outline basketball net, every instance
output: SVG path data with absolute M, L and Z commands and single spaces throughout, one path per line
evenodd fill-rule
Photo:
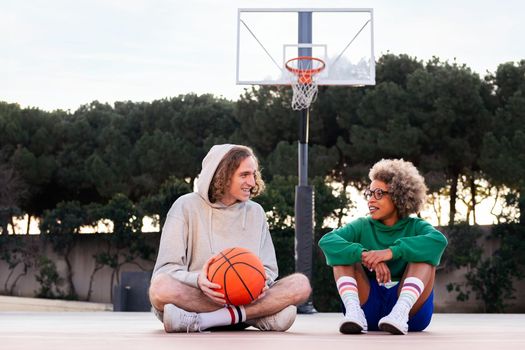
M 293 91 L 292 104 L 292 109 L 297 110 L 307 109 L 316 99 L 318 91 L 318 81 L 317 83 L 318 74 L 325 68 L 325 64 L 323 60 L 314 57 L 306 56 L 300 56 L 287 61 L 285 65 L 289 73 L 288 76 Z

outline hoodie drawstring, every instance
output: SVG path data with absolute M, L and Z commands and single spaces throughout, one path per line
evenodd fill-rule
M 209 207 L 210 211 L 209 212 L 209 229 L 210 245 L 210 249 L 213 254 L 214 252 L 214 246 L 213 237 L 212 224 L 213 208 L 211 207 Z
M 214 241 L 213 236 L 214 238 L 212 221 L 213 217 L 213 207 L 210 207 L 208 224 L 209 228 L 210 245 L 210 249 L 212 253 L 215 253 L 214 246 Z M 243 209 L 242 230 L 246 232 L 247 209 L 247 207 L 246 203 L 243 203 Z
M 247 206 L 245 202 L 244 204 L 244 208 L 243 215 L 244 213 L 243 217 L 242 228 L 244 230 L 246 230 L 246 224 L 247 210 Z

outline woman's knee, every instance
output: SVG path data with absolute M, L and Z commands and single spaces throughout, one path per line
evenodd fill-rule
M 433 287 L 435 276 L 436 271 L 436 267 L 430 264 L 426 263 L 414 262 L 410 262 L 412 263 L 408 263 L 407 268 L 402 279 L 403 282 L 407 277 L 415 277 L 420 279 L 425 285 L 425 289 L 432 289 Z

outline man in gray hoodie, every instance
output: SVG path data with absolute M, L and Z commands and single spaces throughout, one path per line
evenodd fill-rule
M 180 197 L 169 210 L 163 229 L 157 259 L 153 273 L 149 294 L 155 313 L 164 324 L 165 332 L 194 332 L 216 327 L 244 328 L 250 325 L 262 330 L 285 331 L 293 324 L 296 314 L 296 306 L 306 301 L 311 293 L 311 287 L 306 276 L 296 273 L 276 281 L 278 274 L 276 257 L 264 210 L 260 205 L 250 200 L 264 190 L 264 183 L 261 178 L 256 157 L 251 149 L 245 146 L 225 144 L 213 146 L 202 162 L 202 170 L 197 181 L 197 191 Z M 226 305 L 224 295 L 216 291 L 220 286 L 209 281 L 206 273 L 212 257 L 222 250 L 236 246 L 247 248 L 259 256 L 265 268 L 267 278 L 265 290 L 259 298 L 250 304 L 242 306 Z

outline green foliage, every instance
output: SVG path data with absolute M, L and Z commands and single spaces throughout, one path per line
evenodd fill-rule
M 20 212 L 19 207 L 22 201 L 27 195 L 27 187 L 17 172 L 13 167 L 6 164 L 0 164 L 0 234 L 8 234 L 8 225 L 11 223 L 12 217 Z
M 266 211 L 272 213 L 268 215 L 267 214 L 269 227 L 271 232 L 282 230 L 288 228 L 293 227 L 294 205 L 295 191 L 295 187 L 297 183 L 297 177 L 291 176 L 287 177 L 279 176 L 275 176 L 272 181 L 266 183 L 266 189 L 263 194 L 253 199 L 260 204 Z
M 488 76 L 487 80 L 491 83 L 495 91 L 494 116 L 491 131 L 484 135 L 480 163 L 483 171 L 488 180 L 497 185 L 504 185 L 518 192 L 518 201 L 514 204 L 522 214 L 525 210 L 525 164 L 525 59 L 516 64 L 512 62 L 503 64 L 499 66 L 495 75 Z M 525 215 L 521 214 L 519 218 L 521 225 L 525 224 Z
M 66 280 L 68 285 L 67 296 L 68 299 L 76 299 L 78 298 L 75 286 L 73 282 L 74 271 L 72 270 L 71 255 L 72 251 L 75 246 L 80 229 L 84 225 L 90 224 L 88 212 L 78 201 L 71 202 L 60 202 L 55 209 L 49 211 L 45 211 L 40 223 L 41 236 L 44 241 L 51 243 L 54 251 L 65 260 L 67 268 L 67 276 Z
M 290 110 L 291 89 L 284 87 L 264 86 L 247 90 L 234 102 L 212 96 L 189 94 L 150 102 L 116 102 L 113 106 L 95 101 L 82 106 L 72 114 L 61 111 L 48 112 L 0 102 L 0 162 L 12 165 L 28 188 L 28 196 L 19 204 L 23 212 L 38 216 L 63 201 L 104 204 L 119 192 L 136 202 L 156 194 L 160 186 L 172 176 L 193 182 L 200 168 L 200 161 L 213 144 L 225 142 L 243 143 L 252 146 L 260 158 L 268 181 L 275 175 L 290 176 L 296 174 L 296 145 L 299 114 Z M 310 178 L 328 176 L 344 185 L 351 184 L 361 187 L 367 183 L 367 171 L 374 162 L 385 157 L 400 157 L 412 161 L 429 178 L 432 191 L 439 191 L 450 185 L 452 224 L 455 210 L 455 183 L 463 176 L 488 177 L 493 185 L 510 187 L 519 192 L 523 188 L 522 163 L 523 128 L 524 62 L 501 64 L 495 73 L 482 80 L 466 66 L 440 61 L 437 57 L 425 63 L 406 55 L 387 54 L 380 57 L 376 65 L 377 86 L 354 89 L 333 86 L 320 88 L 318 99 L 312 108 L 310 122 Z M 525 209 L 525 199 L 520 198 L 517 207 Z
M 53 245 L 53 249 L 58 253 L 63 255 L 70 250 L 75 241 L 75 235 L 79 233 L 80 227 L 87 224 L 87 211 L 81 206 L 79 202 L 73 201 L 75 202 L 60 202 L 55 209 L 49 211 L 45 211 L 40 223 L 40 231 L 44 240 L 48 241 Z
M 523 236 L 525 232 L 525 227 L 518 225 L 501 224 L 493 227 L 492 234 L 486 238 L 492 240 L 496 239 L 499 243 L 499 247 L 490 257 L 483 257 L 481 247 L 475 242 L 481 235 L 478 228 L 463 225 L 455 226 L 449 233 L 449 245 L 445 260 L 448 266 L 454 268 L 467 267 L 464 283 L 450 283 L 446 286 L 448 291 L 457 293 L 457 301 L 467 301 L 473 293 L 477 300 L 483 301 L 483 312 L 495 313 L 504 312 L 512 305 L 508 301 L 515 299 L 514 294 L 515 290 L 514 283 L 517 279 L 524 279 L 525 259 L 521 253 L 525 247 Z
M 463 302 L 468 300 L 470 296 L 470 290 L 464 290 L 465 283 L 448 283 L 446 286 L 447 291 L 450 293 L 454 292 L 458 295 L 456 295 L 456 300 Z
M 391 54 L 385 54 L 378 59 L 376 70 L 376 80 L 382 82 L 392 82 L 402 87 L 406 87 L 407 79 L 411 74 L 420 69 L 424 69 L 424 64 L 416 59 L 404 54 L 399 55 L 399 56 Z
M 295 231 L 293 227 L 289 227 L 271 231 L 272 239 L 276 253 L 279 270 L 279 276 L 283 277 L 291 274 L 295 272 L 295 251 L 294 247 L 295 235 Z
M 509 305 L 507 301 L 515 298 L 513 294 L 515 290 L 512 280 L 513 274 L 511 270 L 513 265 L 509 260 L 498 254 L 494 256 L 481 260 L 475 270 L 467 272 L 466 276 L 467 284 L 476 294 L 476 299 L 482 299 L 484 306 L 483 312 L 494 313 L 504 312 Z
M 466 267 L 468 271 L 467 274 L 471 274 L 473 269 L 477 267 L 482 256 L 482 247 L 477 242 L 482 238 L 482 232 L 480 228 L 476 226 L 470 226 L 466 221 L 449 227 L 446 231 L 447 238 L 449 243 L 443 255 L 441 264 L 448 271 Z M 446 288 L 449 293 L 455 293 L 457 301 L 465 301 L 469 300 L 471 292 L 470 286 L 470 282 L 467 280 L 463 282 L 452 282 L 447 284 Z
M 484 87 L 479 76 L 471 71 L 468 67 L 455 64 L 443 63 L 436 58 L 427 63 L 425 70 L 418 70 L 408 77 L 407 90 L 410 100 L 411 118 L 413 125 L 419 129 L 422 135 L 421 152 L 416 163 L 424 173 L 431 171 L 438 172 L 443 172 L 450 187 L 450 211 L 449 225 L 454 225 L 456 210 L 455 205 L 457 197 L 456 187 L 461 175 L 470 175 L 478 170 L 482 139 L 484 134 L 490 130 L 491 115 L 484 104 L 482 93 Z
M 332 268 L 326 264 L 326 260 L 324 254 L 318 245 L 318 242 L 324 234 L 328 233 L 332 229 L 324 228 L 315 231 L 313 254 L 313 279 L 312 283 L 313 291 L 313 301 L 317 310 L 321 312 L 341 312 L 341 300 L 337 290 Z
M 239 127 L 235 132 L 235 140 L 241 143 L 246 143 L 246 140 L 262 158 L 266 158 L 276 147 L 278 143 L 283 141 L 292 142 L 297 140 L 298 130 L 297 112 L 290 109 L 291 94 L 291 90 L 285 87 L 265 86 L 261 86 L 258 88 L 253 88 L 244 92 L 240 97 L 236 104 L 236 117 Z
M 295 201 L 295 188 L 298 183 L 298 178 L 295 176 L 284 177 L 278 175 L 273 177 L 272 181 L 266 183 L 266 189 L 261 196 L 254 198 L 268 213 L 268 220 L 270 231 L 278 231 L 289 228 L 294 227 Z M 338 222 L 351 206 L 351 201 L 343 190 L 340 194 L 321 178 L 317 177 L 310 182 L 314 189 L 314 213 L 315 229 L 319 230 L 323 228 L 326 220 L 330 220 Z
M 8 272 L 7 276 L 1 276 L 5 278 L 3 288 L 3 293 L 7 295 L 14 295 L 17 284 L 21 278 L 27 275 L 29 270 L 36 264 L 37 256 L 39 253 L 37 247 L 25 241 L 22 236 L 14 235 L 0 235 L 0 260 L 3 260 L 7 264 Z
M 39 271 L 35 277 L 37 281 L 40 285 L 40 288 L 36 292 L 36 296 L 40 298 L 46 298 L 50 299 L 61 298 L 65 295 L 59 288 L 63 283 L 63 280 L 60 276 L 57 270 L 56 265 L 53 261 L 46 257 L 43 256 L 42 255 L 38 261 L 38 265 Z
M 319 232 L 327 226 L 327 223 L 331 221 L 328 225 L 333 225 L 334 222 L 341 226 L 343 217 L 347 214 L 350 209 L 355 208 L 353 201 L 346 195 L 346 189 L 342 188 L 338 190 L 334 188 L 324 180 L 318 177 L 318 178 L 313 179 L 312 184 L 315 190 L 314 196 L 315 202 L 314 221 L 315 219 L 315 231 Z
M 152 260 L 155 249 L 151 245 L 147 243 L 146 235 L 142 233 L 142 224 L 143 214 L 142 210 L 123 194 L 116 194 L 105 206 L 93 206 L 91 209 L 91 214 L 94 221 L 108 221 L 112 223 L 113 227 L 111 233 L 101 235 L 106 244 L 106 248 L 93 256 L 95 260 L 96 264 L 93 274 L 97 272 L 101 266 L 107 266 L 113 269 L 111 279 L 110 292 L 112 297 L 114 283 L 118 283 L 120 275 L 120 268 L 126 264 L 132 264 L 136 265 L 143 270 L 146 270 L 139 264 L 138 259 L 147 260 Z
M 155 250 L 148 245 L 142 232 L 142 224 L 143 214 L 141 209 L 128 198 L 121 194 L 116 194 L 105 206 L 93 207 L 93 216 L 98 220 L 109 220 L 113 226 L 112 232 L 103 236 L 108 243 L 109 250 L 100 254 L 107 256 L 103 260 L 107 262 L 107 265 L 113 268 L 117 268 L 125 263 L 133 262 L 137 258 L 146 259 L 150 259 Z
M 298 151 L 297 142 L 291 143 L 284 141 L 278 143 L 274 149 L 261 164 L 264 177 L 267 181 L 278 175 L 287 177 L 290 176 L 296 176 L 298 171 Z M 309 162 L 309 166 L 308 173 L 310 178 L 323 177 L 331 174 L 338 161 L 338 153 L 335 147 L 327 148 L 321 145 L 310 145 L 308 152 L 309 159 L 314 159 L 316 162 Z
M 477 242 L 482 236 L 482 230 L 477 226 L 471 226 L 464 222 L 450 227 L 446 230 L 447 237 L 449 244 L 442 257 L 442 264 L 448 270 L 466 267 L 471 268 L 476 266 L 482 255 L 482 249 Z
M 492 234 L 494 238 L 500 241 L 500 248 L 496 254 L 500 255 L 503 259 L 512 261 L 513 270 L 512 275 L 518 278 L 522 278 L 525 277 L 525 257 L 522 253 L 525 248 L 525 226 L 520 224 L 504 224 L 493 226 Z
M 160 218 L 160 222 L 156 223 L 161 227 L 163 226 L 166 216 L 166 215 L 173 204 L 180 196 L 192 192 L 191 186 L 185 181 L 172 176 L 167 179 L 161 186 L 156 194 L 147 196 L 141 201 L 140 206 L 144 210 L 144 214 Z

